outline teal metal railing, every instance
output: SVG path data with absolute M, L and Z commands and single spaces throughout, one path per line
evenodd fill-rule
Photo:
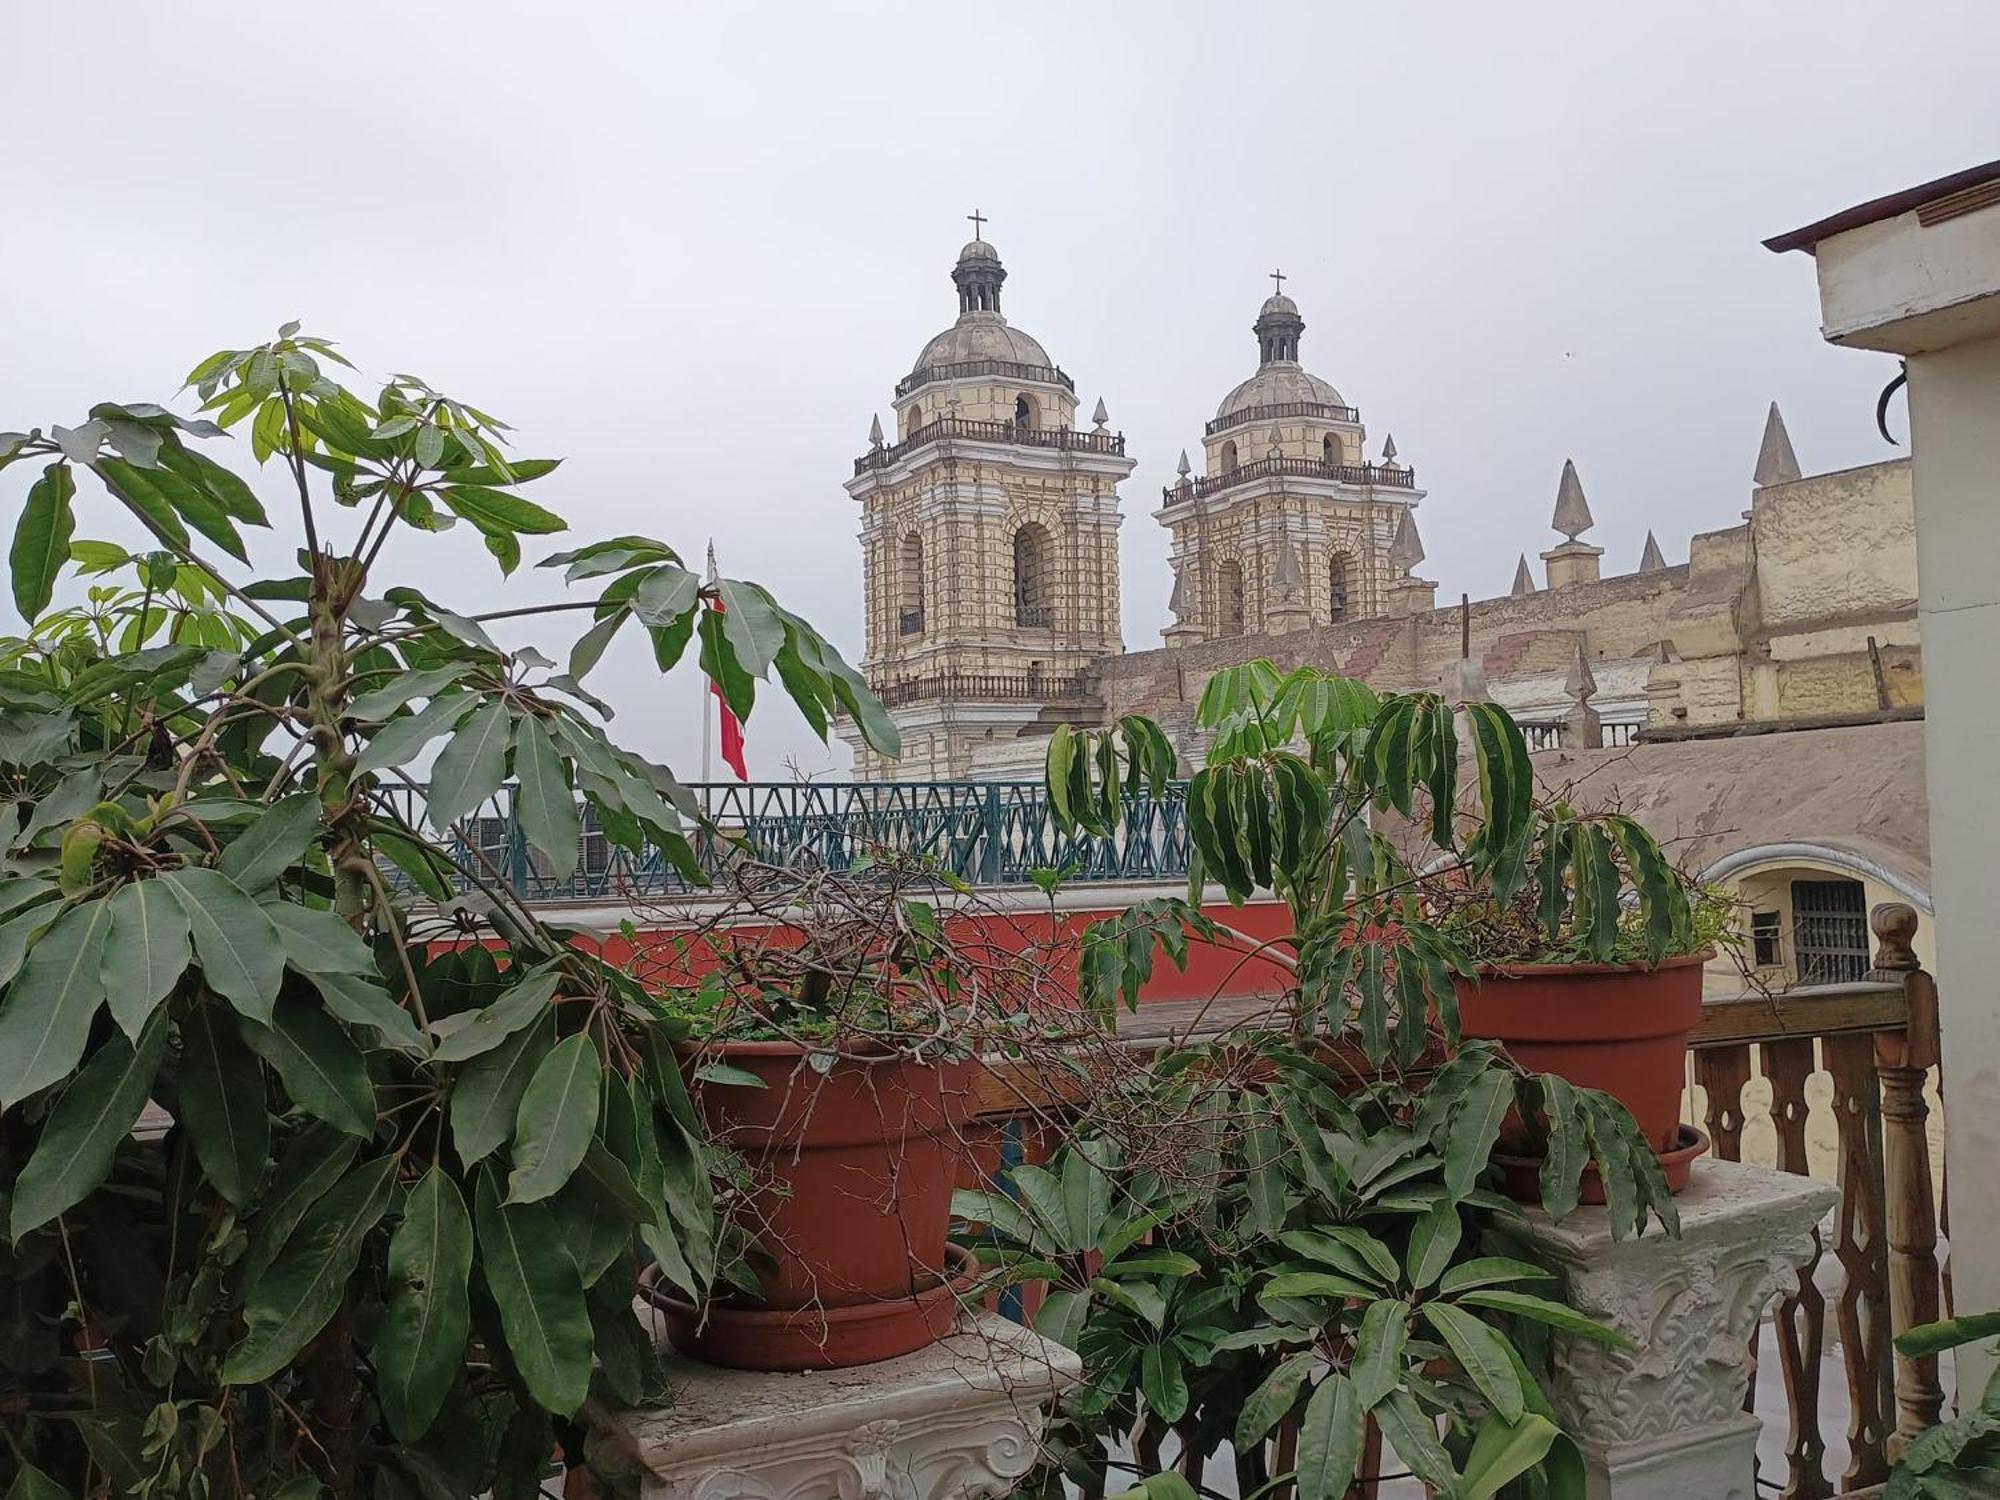
M 862 860 L 890 854 L 928 859 L 967 882 L 983 886 L 1025 885 L 1037 869 L 1069 869 L 1069 883 L 1177 879 L 1187 874 L 1188 843 L 1183 786 L 1175 783 L 1162 797 L 1127 796 L 1118 828 L 1109 836 L 1070 836 L 1057 831 L 1040 782 L 831 782 L 827 783 L 718 783 L 689 785 L 682 805 L 704 814 L 688 820 L 686 834 L 698 872 L 710 882 L 744 861 L 845 870 Z M 459 862 L 536 900 L 636 898 L 696 894 L 705 889 L 652 845 L 635 852 L 611 842 L 586 808 L 575 873 L 558 880 L 544 858 L 529 848 L 512 813 L 510 790 L 503 790 L 485 808 L 448 829 L 445 842 Z M 423 816 L 419 799 L 403 791 L 398 810 L 413 825 Z

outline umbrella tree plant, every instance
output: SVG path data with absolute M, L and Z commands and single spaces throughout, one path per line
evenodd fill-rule
M 0 434 L 0 467 L 30 473 L 9 553 L 14 601 L 33 628 L 0 650 L 0 1439 L 0 1476 L 15 1495 L 306 1496 L 527 1495 L 595 1378 L 628 1400 L 647 1388 L 650 1348 L 629 1311 L 642 1249 L 694 1298 L 717 1272 L 709 1168 L 664 1022 L 641 987 L 538 916 L 447 832 L 510 783 L 524 837 L 558 879 L 576 866 L 582 805 L 615 844 L 655 848 L 698 879 L 687 836 L 698 809 L 667 769 L 612 741 L 584 678 L 620 629 L 643 630 L 662 672 L 692 649 L 740 718 L 772 673 L 818 731 L 843 710 L 888 754 L 896 735 L 859 677 L 812 628 L 750 582 L 702 583 L 664 542 L 623 536 L 545 558 L 588 598 L 477 613 L 396 580 L 427 535 L 463 523 L 511 576 L 527 539 L 565 530 L 561 517 L 526 495 L 557 463 L 509 456 L 503 422 L 403 374 L 368 398 L 335 379 L 349 362 L 290 323 L 267 343 L 211 355 L 188 378 L 204 417 L 145 403 L 99 404 L 75 425 Z M 565 666 L 494 639 L 493 621 L 570 609 L 589 619 Z M 96 490 L 151 538 L 140 551 L 75 535 Z M 273 481 L 255 485 L 212 453 L 234 428 Z M 297 561 L 272 573 L 250 565 L 250 538 L 284 533 Z M 49 609 L 69 568 L 90 577 L 82 602 Z

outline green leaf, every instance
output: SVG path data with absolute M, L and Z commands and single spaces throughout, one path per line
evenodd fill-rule
M 58 462 L 47 465 L 41 478 L 31 488 L 15 531 L 10 554 L 13 598 L 24 622 L 32 624 L 49 605 L 59 573 L 67 563 L 74 526 L 73 508 L 74 480 L 69 464 Z
M 459 692 L 432 699 L 420 712 L 395 719 L 373 734 L 356 758 L 356 774 L 364 774 L 404 765 L 433 740 L 457 726 L 479 701 L 473 693 Z
M 372 975 L 377 971 L 373 952 L 346 922 L 330 910 L 280 903 L 268 904 L 262 909 L 278 931 L 286 961 L 295 969 L 307 975 L 333 974 Z
M 460 662 L 422 671 L 403 671 L 383 686 L 354 698 L 347 708 L 347 716 L 356 720 L 376 722 L 383 721 L 416 698 L 434 699 L 443 689 L 456 683 L 471 670 L 470 664 Z
M 536 1202 L 551 1196 L 573 1176 L 590 1144 L 599 1111 L 604 1065 L 588 1032 L 580 1032 L 559 1043 L 540 1064 L 521 1099 L 516 1118 L 513 1152 L 514 1168 L 508 1181 L 508 1204 Z
M 1492 1500 L 1504 1486 L 1539 1465 L 1560 1433 L 1557 1427 L 1547 1417 L 1529 1412 L 1516 1420 L 1507 1420 L 1497 1415 L 1488 1415 L 1480 1424 L 1465 1463 L 1458 1494 L 1461 1500 Z
M 1561 1220 L 1578 1206 L 1582 1174 L 1590 1159 L 1588 1125 L 1573 1085 L 1556 1074 L 1543 1074 L 1539 1079 L 1547 1140 L 1545 1156 L 1538 1175 L 1543 1207 L 1553 1219 Z
M 288 1244 L 301 1221 L 340 1181 L 359 1150 L 360 1142 L 315 1122 L 296 1133 L 273 1168 L 271 1190 L 259 1205 L 252 1223 L 251 1243 L 241 1263 L 241 1285 L 251 1287 Z
M 1149 1344 L 1141 1353 L 1141 1389 L 1151 1413 L 1169 1424 L 1179 1421 L 1188 1409 L 1189 1391 L 1185 1373 L 1179 1356 L 1169 1344 Z
M 156 1014 L 134 1043 L 113 1032 L 67 1088 L 51 1114 L 31 1155 L 13 1185 L 8 1229 L 15 1241 L 68 1211 L 94 1190 L 109 1173 L 118 1144 L 127 1136 L 144 1107 L 164 1053 L 168 1030 L 164 1016 Z
M 1410 1286 L 1418 1290 L 1427 1289 L 1441 1276 L 1459 1247 L 1463 1227 L 1456 1200 L 1447 1195 L 1420 1217 L 1412 1227 L 1405 1262 Z
M 188 967 L 191 956 L 189 922 L 180 904 L 157 880 L 141 879 L 122 886 L 109 899 L 111 924 L 101 960 L 102 981 L 113 1017 L 128 1037 L 136 1037 Z
M 247 549 L 237 529 L 222 505 L 198 488 L 166 469 L 141 469 L 125 460 L 100 457 L 92 467 L 109 489 L 154 524 L 176 550 L 185 550 L 189 544 L 186 531 L 178 524 L 181 519 L 240 561 L 247 561 Z
M 1506 1070 L 1495 1067 L 1481 1074 L 1471 1083 L 1452 1123 L 1445 1148 L 1445 1186 L 1454 1199 L 1462 1199 L 1477 1183 L 1488 1162 L 1513 1099 L 1513 1078 Z
M 725 579 L 717 583 L 723 614 L 723 628 L 737 659 L 745 671 L 760 677 L 766 673 L 786 641 L 785 627 L 768 594 L 755 584 Z
M 349 1025 L 369 1028 L 375 1032 L 384 1046 L 418 1055 L 429 1052 L 429 1044 L 409 1013 L 378 985 L 354 974 L 311 973 L 306 976 L 331 1014 Z
M 473 1166 L 512 1138 L 520 1100 L 531 1078 L 553 1045 L 553 1022 L 544 1005 L 538 1025 L 524 1023 L 528 1028 L 500 1041 L 493 1049 L 475 1058 L 462 1070 L 452 1090 L 450 1112 L 453 1143 L 462 1162 Z
M 1399 1389 L 1403 1381 L 1410 1306 L 1397 1299 L 1381 1299 L 1371 1304 L 1362 1318 L 1349 1371 L 1363 1410 L 1372 1410 L 1392 1391 Z
M 1351 1382 L 1336 1371 L 1322 1378 L 1304 1410 L 1297 1441 L 1296 1459 L 1299 1500 L 1342 1500 L 1353 1481 L 1362 1454 L 1366 1431 L 1366 1412 Z
M 32 1463 L 22 1461 L 7 1492 L 6 1500 L 71 1500 L 70 1492 Z
M 158 877 L 179 901 L 191 927 L 194 949 L 209 987 L 229 1000 L 243 1016 L 267 1024 L 282 980 L 284 961 L 279 931 L 261 907 L 235 883 L 218 871 L 190 866 Z
M 1562 1304 L 1524 1293 L 1499 1289 L 1480 1289 L 1463 1293 L 1457 1300 L 1462 1304 L 1481 1307 L 1542 1323 L 1566 1333 L 1611 1347 L 1629 1349 L 1635 1346 L 1626 1335 Z
M 505 779 L 505 763 L 510 725 L 506 704 L 496 701 L 479 708 L 456 732 L 439 755 L 432 770 L 427 799 L 427 816 L 433 828 L 446 829 L 474 810 L 497 792 Z
M 472 485 L 446 485 L 436 492 L 448 508 L 487 535 L 550 534 L 566 530 L 567 523 L 553 512 L 510 492 Z
M 110 902 L 97 900 L 71 907 L 36 943 L 0 1007 L 0 1108 L 7 1109 L 72 1072 L 83 1053 L 94 1017 L 105 997 L 102 978 L 102 956 L 111 923 Z
M 317 831 L 321 808 L 315 794 L 302 792 L 277 801 L 264 811 L 224 850 L 216 869 L 252 895 L 265 889 L 303 859 Z
M 244 1336 L 227 1355 L 220 1376 L 225 1385 L 254 1384 L 268 1379 L 289 1365 L 338 1310 L 366 1240 L 388 1205 L 394 1183 L 397 1157 L 383 1155 L 356 1168 L 309 1210 L 276 1259 L 249 1287 L 243 1311 Z
M 473 1251 L 471 1221 L 457 1186 L 435 1165 L 408 1194 L 401 1223 L 391 1239 L 387 1254 L 388 1297 L 374 1347 L 378 1395 L 388 1427 L 404 1442 L 414 1442 L 430 1428 L 463 1362 L 469 1327 L 469 1280 Z
M 1958 1316 L 1912 1327 L 1894 1340 L 1897 1350 L 1908 1358 L 1916 1359 L 1936 1354 L 1984 1339 L 2000 1336 L 2000 1309 Z
M 1433 1419 L 1421 1409 L 1409 1392 L 1398 1388 L 1371 1410 L 1387 1442 L 1412 1473 L 1442 1494 L 1455 1493 L 1457 1476 L 1449 1455 L 1438 1438 Z
M 1315 1357 L 1311 1351 L 1302 1351 L 1282 1359 L 1242 1403 L 1234 1430 L 1233 1440 L 1237 1453 L 1251 1452 L 1291 1409 L 1300 1388 L 1312 1367 Z
M 555 968 L 521 976 L 466 1022 L 441 1037 L 434 1054 L 435 1061 L 447 1063 L 464 1061 L 484 1054 L 543 1014 L 562 982 L 562 973 Z
M 628 611 L 619 609 L 596 623 L 579 638 L 572 648 L 568 664 L 569 677 L 580 683 L 586 674 L 598 663 L 611 641 L 628 617 Z
M 278 1000 L 268 1026 L 250 1022 L 247 1036 L 251 1044 L 279 1074 L 294 1102 L 308 1113 L 347 1134 L 366 1139 L 374 1134 L 376 1111 L 374 1088 L 362 1054 L 341 1026 L 315 1004 L 289 992 Z
M 1079 1248 L 1095 1245 L 1110 1213 L 1112 1202 L 1112 1173 L 1116 1165 L 1115 1146 L 1109 1139 L 1100 1138 L 1077 1143 L 1065 1154 L 1062 1177 L 1063 1198 L 1067 1222 Z
M 547 1409 L 565 1417 L 574 1414 L 588 1394 L 593 1339 L 583 1287 L 551 1207 L 545 1202 L 502 1204 L 495 1171 L 490 1165 L 481 1170 L 475 1192 L 475 1216 L 482 1269 L 500 1315 L 509 1354 L 530 1394 Z
M 1506 1339 L 1495 1329 L 1472 1314 L 1447 1302 L 1434 1301 L 1425 1303 L 1421 1314 L 1446 1342 L 1460 1368 L 1498 1414 L 1512 1423 L 1524 1412 L 1523 1392 Z
M 517 784 L 514 810 L 529 844 L 547 857 L 553 880 L 566 880 L 576 867 L 580 853 L 581 819 L 578 803 L 565 774 L 562 761 L 546 724 L 533 714 L 523 714 L 514 728 L 514 771 Z
M 269 1149 L 269 1123 L 262 1066 L 239 1037 L 233 1016 L 214 1003 L 198 1003 L 181 1023 L 181 1053 L 178 1074 L 178 1120 L 188 1133 L 204 1175 L 226 1201 L 240 1209 L 250 1200 L 260 1180 Z
M 1487 1256 L 1463 1262 L 1447 1270 L 1438 1285 L 1439 1295 L 1450 1297 L 1467 1290 L 1515 1281 L 1545 1281 L 1554 1279 L 1553 1274 L 1533 1264 L 1505 1257 Z
M 1368 1301 L 1379 1296 L 1380 1289 L 1351 1277 L 1331 1272 L 1293 1271 L 1272 1276 L 1261 1290 L 1275 1296 L 1312 1298 L 1327 1297 L 1348 1300 Z

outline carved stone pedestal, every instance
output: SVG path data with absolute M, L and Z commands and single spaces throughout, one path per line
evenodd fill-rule
M 589 1466 L 605 1492 L 629 1500 L 969 1500 L 1006 1494 L 1034 1464 L 1046 1407 L 1081 1376 L 1076 1355 L 1011 1322 L 985 1315 L 964 1318 L 953 1336 L 917 1354 L 851 1370 L 802 1374 L 766 1374 L 720 1369 L 666 1354 L 672 1405 L 647 1411 L 618 1410 L 594 1403 L 587 1409 Z
M 1768 1299 L 1795 1284 L 1796 1272 L 1812 1256 L 1814 1227 L 1839 1196 L 1831 1185 L 1738 1163 L 1701 1160 L 1679 1205 L 1683 1234 L 1675 1240 L 1652 1228 L 1642 1239 L 1613 1242 L 1603 1209 L 1579 1209 L 1558 1225 L 1531 1210 L 1526 1235 L 1542 1258 L 1564 1269 L 1571 1304 L 1625 1332 L 1637 1345 L 1630 1351 L 1559 1337 L 1548 1394 L 1561 1422 L 1584 1452 L 1591 1500 L 1755 1500 L 1755 1451 L 1759 1421 L 1743 1411 L 1750 1378 L 1749 1338 Z

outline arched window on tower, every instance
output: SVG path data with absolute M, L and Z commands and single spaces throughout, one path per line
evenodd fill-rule
M 912 402 L 908 410 L 908 435 L 912 435 L 923 425 L 923 413 L 921 402 Z
M 1323 460 L 1328 466 L 1337 467 L 1344 463 L 1344 448 L 1338 435 L 1328 434 L 1323 441 Z
M 1033 397 L 1023 393 L 1017 395 L 1014 408 L 1014 423 L 1016 427 L 1025 430 L 1034 430 L 1038 425 L 1038 409 Z
M 904 636 L 921 635 L 925 629 L 924 548 L 921 536 L 913 532 L 904 536 L 900 545 L 899 572 L 899 633 Z
M 1226 560 L 1219 565 L 1217 575 L 1220 632 L 1226 635 L 1241 635 L 1245 628 L 1245 601 L 1243 572 L 1240 563 L 1234 560 Z
M 1238 468 L 1238 458 L 1236 444 L 1231 440 L 1224 443 L 1221 450 L 1221 464 L 1222 472 L 1226 474 L 1235 472 Z
M 1351 560 L 1346 552 L 1337 552 L 1329 560 L 1329 604 L 1331 621 L 1338 623 L 1351 618 L 1350 586 Z
M 1052 576 L 1053 544 L 1048 530 L 1038 523 L 1030 522 L 1021 526 L 1013 536 L 1015 623 L 1023 627 L 1047 627 L 1053 624 L 1054 581 Z

